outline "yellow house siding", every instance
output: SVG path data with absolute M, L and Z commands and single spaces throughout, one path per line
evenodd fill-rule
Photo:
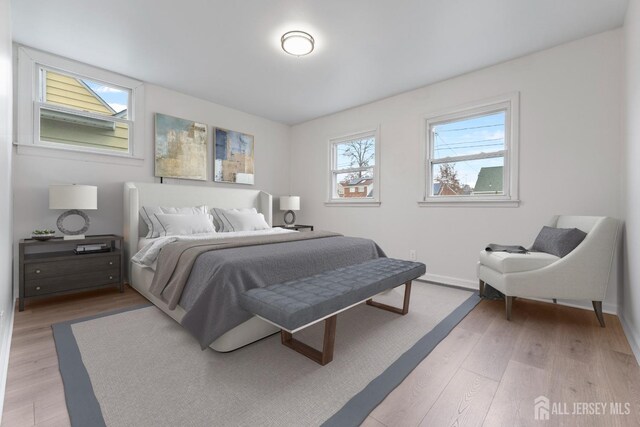
M 128 125 L 124 123 L 116 123 L 114 129 L 104 129 L 78 123 L 71 123 L 66 121 L 49 118 L 40 118 L 40 134 L 42 140 L 66 144 L 98 148 L 107 148 L 119 151 L 128 151 L 129 145 L 129 138 Z M 115 113 L 88 88 L 76 78 L 53 72 L 46 71 L 46 102 L 71 108 L 111 116 Z
M 101 100 L 97 99 L 95 94 L 84 86 L 78 79 L 72 77 L 59 74 L 51 71 L 47 71 L 46 92 L 46 96 L 47 102 L 55 103 L 69 107 L 107 115 L 111 115 L 115 112 L 107 107 Z
M 41 137 L 43 140 L 60 143 L 97 148 L 108 148 L 120 151 L 127 152 L 129 147 L 128 140 L 128 125 L 118 123 L 113 131 L 107 129 L 103 129 L 55 120 L 47 119 L 41 119 Z

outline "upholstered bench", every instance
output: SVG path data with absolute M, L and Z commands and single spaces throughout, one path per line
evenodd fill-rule
M 282 343 L 322 365 L 329 363 L 333 358 L 337 314 L 365 301 L 369 305 L 403 315 L 408 312 L 411 287 L 411 281 L 425 274 L 426 266 L 421 263 L 388 258 L 379 258 L 362 263 L 328 271 L 312 276 L 265 287 L 252 289 L 240 296 L 240 304 L 244 309 L 281 328 Z M 293 338 L 292 334 L 322 320 L 325 320 L 323 351 L 318 351 Z M 382 292 L 404 284 L 405 288 L 403 307 L 397 308 L 373 301 L 372 297 Z

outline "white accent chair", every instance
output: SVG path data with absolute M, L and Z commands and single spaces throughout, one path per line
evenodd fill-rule
M 605 297 L 616 247 L 619 224 L 617 220 L 607 217 L 583 216 L 554 216 L 546 226 L 561 228 L 577 228 L 587 233 L 585 239 L 571 252 L 563 258 L 540 252 L 530 252 L 526 254 L 515 254 L 504 252 L 493 252 L 481 251 L 477 269 L 480 297 L 484 294 L 485 283 L 505 294 L 506 314 L 507 321 L 511 319 L 512 304 L 514 297 L 544 298 L 551 299 L 591 300 L 596 315 L 601 326 L 605 326 L 602 310 L 602 302 Z

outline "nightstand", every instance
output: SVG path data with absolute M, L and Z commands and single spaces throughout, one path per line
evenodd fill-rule
M 124 291 L 123 277 L 124 255 L 122 248 L 123 240 L 121 236 L 113 235 L 93 235 L 80 240 L 65 240 L 61 237 L 43 241 L 31 239 L 22 239 L 19 243 L 19 311 L 23 311 L 25 299 L 43 296 L 49 296 L 108 286 L 119 286 L 120 293 Z M 105 243 L 111 247 L 111 251 L 107 252 L 84 254 L 74 254 L 73 249 L 80 244 L 98 244 Z
M 300 225 L 296 224 L 291 226 L 285 225 L 275 225 L 274 228 L 276 227 L 281 228 L 294 230 L 299 231 L 305 229 L 309 230 L 310 231 L 314 231 L 314 226 L 312 225 Z

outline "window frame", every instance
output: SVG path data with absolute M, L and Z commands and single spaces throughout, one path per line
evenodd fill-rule
M 380 126 L 377 127 L 336 137 L 330 138 L 328 142 L 329 167 L 327 199 L 324 205 L 331 206 L 369 206 L 371 207 L 380 206 Z M 336 163 L 337 158 L 336 151 L 336 146 L 353 140 L 361 139 L 373 136 L 374 140 L 375 154 L 374 153 L 375 162 L 374 166 L 336 169 Z M 365 169 L 373 169 L 373 180 L 374 184 L 373 193 L 371 198 L 354 198 L 336 197 L 337 192 L 336 185 L 335 176 L 340 173 L 344 173 L 357 172 Z
M 18 49 L 18 130 L 16 143 L 19 153 L 30 153 L 35 149 L 55 150 L 66 157 L 77 158 L 85 160 L 102 159 L 106 156 L 118 158 L 125 162 L 129 159 L 144 160 L 144 84 L 139 81 L 105 70 L 20 45 Z M 42 78 L 48 70 L 77 78 L 84 78 L 129 92 L 127 118 L 111 117 L 46 102 Z M 44 140 L 40 136 L 40 111 L 45 110 L 71 114 L 81 118 L 127 124 L 129 136 L 128 141 L 129 145 L 127 152 L 94 147 L 67 144 Z
M 421 198 L 418 202 L 418 206 L 464 206 L 485 207 L 492 206 L 515 207 L 519 205 L 518 193 L 519 101 L 519 92 L 509 94 L 473 103 L 424 116 L 422 133 L 423 137 L 422 144 L 421 168 L 423 181 Z M 500 151 L 501 155 L 496 155 L 497 152 L 456 156 L 434 159 L 434 139 L 431 130 L 434 125 L 475 117 L 505 110 L 505 149 Z M 433 194 L 433 165 L 469 160 L 504 157 L 503 176 L 503 195 L 451 195 L 437 196 Z

